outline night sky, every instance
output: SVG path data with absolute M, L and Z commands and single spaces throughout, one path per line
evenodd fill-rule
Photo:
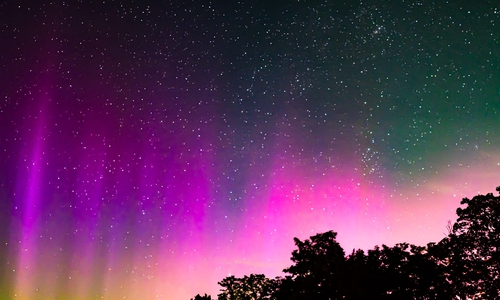
M 294 237 L 304 238 L 333 229 L 347 254 L 354 248 L 369 249 L 376 245 L 408 242 L 423 245 L 445 237 L 448 220 L 454 221 L 460 198 L 493 191 L 500 182 L 500 4 L 493 1 L 197 1 L 56 1 L 5 1 L 0 4 L 0 299 L 120 299 L 189 299 L 199 293 L 218 294 L 217 282 L 225 277 L 262 273 L 272 278 L 289 266 Z

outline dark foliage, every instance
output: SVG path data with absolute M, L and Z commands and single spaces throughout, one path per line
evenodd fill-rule
M 353 251 L 348 257 L 336 240 L 336 232 L 330 231 L 315 235 L 303 241 L 294 239 L 297 249 L 293 251 L 291 259 L 294 264 L 283 271 L 289 275 L 269 280 L 263 275 L 252 275 L 241 278 L 228 277 L 218 283 L 223 287 L 217 299 L 224 300 L 253 300 L 264 299 L 283 300 L 316 299 L 320 300 L 351 299 L 500 299 L 500 197 L 488 194 L 476 196 L 472 199 L 464 198 L 461 203 L 465 207 L 457 209 L 458 220 L 453 224 L 448 226 L 448 235 L 438 243 L 430 243 L 426 246 L 417 246 L 406 243 L 396 244 L 393 248 L 384 245 L 365 252 L 361 250 Z M 199 297 L 194 299 L 211 299 Z
M 198 294 L 199 295 L 197 295 L 193 298 L 190 300 L 212 300 L 211 296 L 206 294 L 203 296 L 202 296 Z
M 445 276 L 451 285 L 453 294 L 458 296 L 462 299 L 500 299 L 500 197 L 496 197 L 491 194 L 479 195 L 471 199 L 464 198 L 461 203 L 467 207 L 457 209 L 458 218 L 449 236 L 440 242 L 441 252 L 440 262 L 445 266 Z M 500 192 L 500 186 L 496 190 Z
M 237 278 L 234 276 L 227 277 L 218 283 L 222 286 L 221 292 L 218 296 L 218 300 L 258 300 L 271 299 L 272 295 L 276 288 L 274 280 L 267 278 L 262 274 L 252 274 L 249 276 L 245 276 L 242 278 Z

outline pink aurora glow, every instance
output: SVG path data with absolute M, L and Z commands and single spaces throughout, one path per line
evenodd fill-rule
M 339 233 L 338 240 L 348 253 L 354 248 L 368 249 L 377 244 L 391 244 L 404 241 L 422 244 L 441 239 L 448 219 L 452 219 L 460 197 L 490 190 L 495 184 L 499 158 L 485 152 L 482 164 L 456 164 L 452 160 L 434 177 L 408 186 L 391 186 L 391 182 L 368 182 L 355 161 L 345 162 L 341 169 L 329 167 L 317 172 L 309 170 L 306 164 L 296 165 L 293 157 L 277 155 L 270 166 L 255 169 L 241 185 L 246 194 L 227 207 L 213 200 L 221 196 L 220 187 L 213 180 L 217 175 L 216 157 L 211 153 L 193 153 L 194 145 L 215 143 L 211 138 L 172 143 L 162 144 L 162 140 L 135 140 L 129 136 L 116 138 L 112 115 L 103 122 L 97 117 L 84 122 L 82 133 L 72 140 L 60 140 L 47 120 L 55 118 L 45 107 L 38 114 L 25 134 L 26 143 L 21 152 L 15 212 L 21 219 L 17 229 L 22 235 L 11 237 L 11 256 L 15 257 L 15 293 L 19 299 L 62 297 L 74 299 L 86 299 L 100 295 L 110 299 L 125 297 L 142 298 L 187 299 L 197 293 L 217 294 L 217 281 L 231 274 L 239 276 L 252 273 L 264 273 L 270 277 L 280 275 L 282 269 L 288 266 L 295 236 L 304 239 L 316 233 L 333 229 Z M 75 157 L 53 157 L 48 151 L 65 148 L 70 144 L 68 153 L 76 153 Z M 265 173 L 264 181 L 253 175 Z M 66 204 L 57 208 L 56 200 Z

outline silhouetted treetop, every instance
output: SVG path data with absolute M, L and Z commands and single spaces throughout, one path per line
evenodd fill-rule
M 489 193 L 485 195 L 478 195 L 470 199 L 466 198 L 462 199 L 461 204 L 467 207 L 457 209 L 458 218 L 452 228 L 452 232 L 439 243 L 441 250 L 441 263 L 446 265 L 446 277 L 453 287 L 453 293 L 462 299 L 500 299 L 500 198 Z M 500 186 L 495 189 L 500 192 Z
M 465 198 L 460 202 L 464 207 L 457 208 L 457 222 L 448 225 L 448 235 L 437 243 L 429 243 L 425 246 L 418 246 L 405 243 L 399 243 L 392 247 L 384 245 L 375 247 L 365 253 L 363 250 L 354 250 L 347 256 L 342 248 L 336 240 L 337 233 L 332 231 L 317 234 L 303 241 L 294 237 L 296 249 L 292 253 L 291 259 L 294 264 L 283 270 L 287 276 L 270 279 L 261 274 L 246 276 L 242 278 L 228 277 L 219 282 L 222 287 L 218 300 L 255 300 L 259 299 L 280 300 L 304 300 L 308 299 L 323 300 L 346 299 L 419 299 L 423 300 L 456 299 L 500 299 L 500 197 L 489 193 L 485 195 L 477 195 L 471 199 Z M 198 295 L 194 300 L 207 299 Z M 500 193 L 500 186 L 495 189 Z
M 275 285 L 275 281 L 265 277 L 263 274 L 252 274 L 249 276 L 245 276 L 242 278 L 237 278 L 234 276 L 229 276 L 222 280 L 219 284 L 222 287 L 221 292 L 218 296 L 218 300 L 260 300 L 271 299 L 271 297 L 276 288 Z
M 211 296 L 206 294 L 203 296 L 202 296 L 198 294 L 199 295 L 197 295 L 193 298 L 190 299 L 192 300 L 212 300 Z

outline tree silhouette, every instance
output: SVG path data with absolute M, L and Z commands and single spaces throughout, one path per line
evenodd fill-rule
M 435 259 L 430 253 L 429 249 L 435 245 L 431 244 L 426 247 L 419 247 L 406 243 L 396 244 L 393 248 L 382 244 L 381 248 L 377 246 L 366 254 L 361 250 L 354 251 L 348 257 L 344 257 L 344 251 L 335 240 L 336 233 L 330 231 L 325 233 L 316 235 L 305 241 L 295 240 L 299 249 L 292 252 L 292 260 L 296 264 L 283 271 L 292 274 L 278 281 L 278 287 L 274 295 L 276 299 L 445 299 L 449 298 L 449 289 L 441 270 Z
M 440 266 L 436 263 L 436 259 L 430 254 L 434 252 L 434 244 L 428 244 L 427 247 L 417 246 L 406 243 L 400 243 L 391 248 L 383 244 L 381 249 L 376 247 L 368 252 L 368 272 L 371 272 L 376 278 L 377 283 L 375 288 L 376 294 L 378 299 L 449 299 L 447 284 L 441 270 Z
M 323 300 L 346 299 L 425 299 L 429 300 L 446 299 L 500 299 L 500 196 L 495 197 L 491 194 L 477 195 L 471 199 L 465 198 L 460 203 L 465 206 L 457 209 L 458 220 L 452 225 L 448 224 L 448 235 L 438 243 L 430 243 L 425 246 L 417 246 L 406 243 L 399 243 L 392 247 L 381 245 L 367 251 L 355 250 L 348 257 L 336 239 L 337 233 L 330 231 L 314 235 L 304 241 L 294 238 L 297 249 L 292 252 L 293 265 L 283 270 L 288 275 L 274 279 L 269 279 L 260 274 L 237 278 L 230 276 L 218 283 L 222 286 L 221 292 L 218 296 L 220 300 L 239 300 L 256 299 L 291 300 L 314 299 Z
M 212 300 L 211 296 L 206 294 L 206 292 L 204 296 L 198 295 L 200 294 L 196 295 L 193 299 L 192 297 L 191 300 Z
M 258 300 L 271 299 L 272 294 L 275 290 L 275 281 L 266 277 L 262 274 L 252 274 L 248 276 L 245 275 L 243 278 L 237 278 L 234 276 L 224 278 L 219 284 L 222 287 L 221 292 L 218 296 L 218 300 Z
M 293 239 L 298 249 L 293 251 L 291 260 L 296 263 L 283 271 L 292 275 L 288 280 L 292 280 L 294 284 L 289 286 L 293 289 L 287 292 L 290 299 L 331 299 L 337 297 L 341 294 L 343 275 L 342 273 L 345 262 L 345 252 L 336 240 L 337 233 L 330 231 L 318 234 L 302 242 L 297 238 Z
M 451 283 L 454 294 L 463 299 L 499 299 L 500 293 L 500 198 L 490 193 L 484 195 L 477 195 L 471 199 L 465 198 L 460 202 L 467 207 L 457 209 L 458 218 L 454 225 L 450 234 L 439 243 L 442 248 L 440 259 L 442 264 L 446 266 L 445 270 L 447 279 Z M 500 192 L 500 186 L 495 189 Z

